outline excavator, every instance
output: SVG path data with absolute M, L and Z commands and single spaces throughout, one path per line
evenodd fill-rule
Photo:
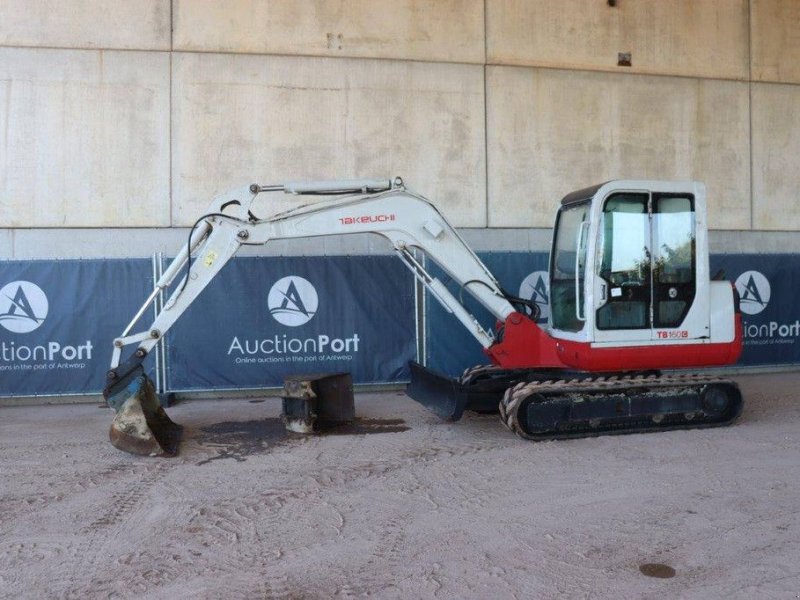
M 241 247 L 278 240 L 360 233 L 378 234 L 388 240 L 397 256 L 428 291 L 480 344 L 489 361 L 453 379 L 412 361 L 407 394 L 447 421 L 458 421 L 465 411 L 499 412 L 501 423 L 523 439 L 542 440 L 719 426 L 733 422 L 742 411 L 742 396 L 735 381 L 697 373 L 697 369 L 734 364 L 742 351 L 742 325 L 737 293 L 732 283 L 710 275 L 705 185 L 698 182 L 630 180 L 610 181 L 565 195 L 556 214 L 549 263 L 550 317 L 547 325 L 539 324 L 539 305 L 507 292 L 431 201 L 407 187 L 401 178 L 298 182 L 270 185 L 251 184 L 218 196 L 191 229 L 186 243 L 156 283 L 152 292 L 115 343 L 103 396 L 116 413 L 109 435 L 114 446 L 139 455 L 169 454 L 180 429 L 163 410 L 142 364 L 170 328 Z M 282 193 L 316 200 L 261 219 L 254 214 L 260 195 Z M 465 290 L 497 320 L 494 330 L 484 328 L 462 303 Z M 132 332 L 149 306 L 168 290 L 170 295 L 149 327 Z M 434 262 L 459 289 L 459 298 L 431 272 L 424 257 Z M 123 349 L 135 343 L 136 349 L 123 361 Z

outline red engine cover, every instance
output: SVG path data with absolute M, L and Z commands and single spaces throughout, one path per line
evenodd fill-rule
M 502 326 L 502 341 L 494 344 L 485 350 L 493 364 L 506 368 L 566 368 L 594 372 L 681 368 L 729 365 L 737 362 L 742 350 L 742 326 L 740 314 L 736 315 L 734 340 L 729 343 L 672 344 L 655 342 L 651 345 L 593 348 L 590 343 L 554 339 L 526 316 L 516 312 L 510 314 Z

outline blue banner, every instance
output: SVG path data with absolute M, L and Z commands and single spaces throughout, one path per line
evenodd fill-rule
M 775 365 L 800 363 L 800 269 L 800 256 L 787 254 L 769 255 L 748 254 L 744 255 L 719 255 L 711 257 L 712 274 L 723 269 L 726 279 L 734 282 L 740 297 L 744 335 L 744 349 L 738 365 Z
M 165 391 L 208 390 L 280 386 L 287 374 L 350 371 L 357 383 L 399 382 L 408 379 L 406 362 L 416 358 L 414 286 L 410 272 L 393 256 L 237 258 L 228 265 L 167 335 Z M 102 388 L 110 360 L 111 345 L 146 297 L 153 285 L 151 259 L 118 260 L 0 261 L 0 397 L 98 393 Z M 800 260 L 797 255 L 712 255 L 712 274 L 722 269 L 739 290 L 744 326 L 744 350 L 739 366 L 800 364 Z M 432 368 L 456 377 L 467 367 L 488 362 L 476 340 L 428 295 L 425 322 L 427 364 Z M 502 253 L 481 253 L 481 257 L 509 293 L 537 301 L 544 309 L 540 323 L 545 324 L 550 311 L 547 287 L 547 253 Z M 494 329 L 494 320 L 468 293 L 451 284 L 450 291 L 466 300 L 467 307 L 487 329 Z M 135 330 L 145 328 L 153 315 L 148 310 Z M 446 283 L 446 276 L 433 266 L 430 270 Z M 149 371 L 153 374 L 153 359 L 148 359 Z
M 166 388 L 167 392 L 281 386 L 286 375 L 344 371 L 351 372 L 355 383 L 396 382 L 408 379 L 407 362 L 416 358 L 415 311 L 413 277 L 394 256 L 330 257 L 245 257 L 234 259 L 204 291 L 167 335 L 167 367 Z
M 0 396 L 50 395 L 96 393 L 102 390 L 110 363 L 113 339 L 118 336 L 144 300 L 153 284 L 151 259 L 128 260 L 0 261 Z

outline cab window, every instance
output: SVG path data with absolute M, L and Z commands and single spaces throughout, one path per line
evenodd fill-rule
M 557 219 L 550 270 L 551 275 L 550 288 L 551 323 L 553 328 L 566 331 L 580 331 L 583 327 L 582 316 L 584 311 L 583 284 L 585 275 L 586 251 L 590 205 L 589 200 L 565 206 L 560 209 Z

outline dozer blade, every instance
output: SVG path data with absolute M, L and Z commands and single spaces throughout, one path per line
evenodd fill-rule
M 116 415 L 111 425 L 109 435 L 112 445 L 119 449 L 132 454 L 147 456 L 172 456 L 176 454 L 182 431 L 182 427 L 171 420 L 159 403 L 153 383 L 144 373 L 141 365 L 112 387 L 106 399 L 109 405 L 116 410 Z
M 522 372 L 518 370 L 498 370 L 490 375 L 477 378 L 470 378 L 466 381 L 451 378 L 431 370 L 411 360 L 409 363 L 411 379 L 406 389 L 406 394 L 427 408 L 441 418 L 448 421 L 457 421 L 462 417 L 465 410 L 469 410 L 484 413 L 498 411 L 499 403 L 508 387 L 520 380 Z
M 457 381 L 435 372 L 413 361 L 409 363 L 411 379 L 406 389 L 406 394 L 424 406 L 429 410 L 441 418 L 448 421 L 457 421 L 462 417 L 467 400 L 466 396 Z

